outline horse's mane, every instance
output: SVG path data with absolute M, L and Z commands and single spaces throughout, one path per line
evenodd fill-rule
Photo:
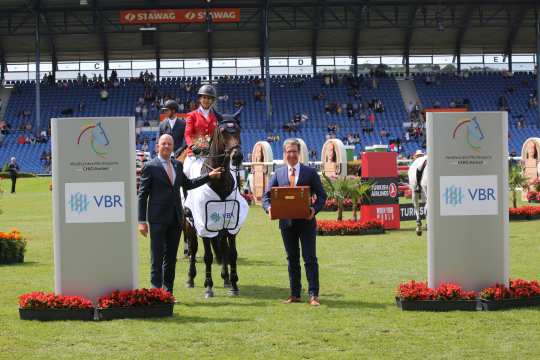
M 219 167 L 223 167 L 224 171 L 219 179 L 211 179 L 209 183 L 210 188 L 224 200 L 234 189 L 234 178 L 230 171 L 230 157 L 225 155 L 225 140 L 218 125 L 213 132 L 210 144 L 208 157 L 204 161 L 201 171 L 201 175 L 208 174 L 211 170 Z

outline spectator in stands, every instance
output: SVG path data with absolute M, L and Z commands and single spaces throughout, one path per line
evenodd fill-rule
M 308 114 L 305 112 L 304 111 L 301 115 L 300 120 L 301 123 L 305 123 L 309 118 Z
M 144 120 L 148 120 L 148 109 L 146 105 L 147 104 L 143 105 L 141 113 L 143 121 Z
M 409 115 L 410 116 L 414 109 L 414 104 L 412 100 L 411 100 L 408 102 L 407 111 Z
M 62 109 L 61 112 L 62 115 L 68 117 L 68 116 L 72 116 L 74 115 L 74 111 L 73 108 L 69 107 Z
M 18 144 L 21 145 L 25 144 L 25 140 L 26 138 L 24 134 L 22 134 L 18 136 L 17 141 Z
M 84 99 L 81 99 L 79 103 L 79 113 L 81 113 L 85 110 L 86 104 Z
M 374 112 L 370 111 L 369 115 L 368 116 L 368 120 L 371 127 L 372 128 L 374 127 L 375 121 L 375 117 Z
M 104 87 L 100 92 L 100 99 L 103 101 L 107 101 L 108 99 L 109 94 L 107 90 Z M 95 74 L 94 75 L 95 77 Z
M 3 132 L 0 132 L 0 148 L 1 148 L 4 142 L 5 136 Z
M 385 138 L 390 136 L 390 133 L 384 128 L 382 128 L 379 133 L 380 137 Z
M 508 102 L 505 96 L 503 95 L 502 94 L 499 98 L 498 102 L 498 106 L 500 111 L 508 111 Z
M 254 93 L 255 102 L 256 101 L 262 101 L 264 99 L 264 95 L 262 91 L 258 90 L 257 89 Z
M 433 107 L 436 108 L 440 108 L 441 106 L 439 99 L 438 101 L 437 99 L 434 103 Z

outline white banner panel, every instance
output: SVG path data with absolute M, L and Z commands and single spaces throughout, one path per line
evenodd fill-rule
M 498 196 L 497 175 L 482 175 L 480 176 L 440 176 L 440 216 L 492 215 L 498 215 Z
M 439 113 L 427 112 L 427 125 L 428 187 L 427 191 L 428 257 L 428 285 L 434 288 L 444 282 L 450 282 L 459 284 L 468 290 L 479 290 L 497 283 L 507 283 L 509 271 L 508 258 L 508 158 L 507 112 L 481 112 Z
M 65 203 L 66 223 L 89 223 L 112 222 L 125 222 L 125 203 L 124 182 L 97 182 L 95 183 L 65 183 Z
M 60 294 L 85 296 L 95 302 L 101 296 L 116 290 L 128 290 L 138 287 L 138 272 L 137 215 L 134 117 L 111 117 L 107 118 L 65 118 L 51 119 L 53 167 L 53 223 L 55 278 L 55 292 Z

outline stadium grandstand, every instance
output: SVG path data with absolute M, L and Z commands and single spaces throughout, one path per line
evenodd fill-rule
M 183 112 L 189 112 L 195 105 L 198 86 L 211 83 L 218 89 L 217 111 L 231 113 L 241 109 L 243 151 L 247 154 L 258 140 L 270 140 L 276 157 L 281 157 L 281 140 L 292 136 L 304 139 L 316 160 L 327 137 L 336 137 L 355 147 L 356 154 L 369 145 L 386 144 L 406 158 L 425 145 L 424 110 L 428 108 L 465 108 L 476 111 L 505 110 L 509 112 L 509 153 L 519 155 L 523 142 L 530 137 L 540 137 L 537 65 L 540 48 L 539 1 L 527 0 L 446 1 L 396 0 L 256 0 L 171 1 L 163 0 L 1 0 L 0 8 L 0 162 L 2 166 L 13 156 L 17 157 L 23 172 L 50 173 L 50 118 L 59 117 L 134 116 L 137 126 L 137 148 L 152 152 L 159 121 L 159 109 L 167 98 L 177 99 Z

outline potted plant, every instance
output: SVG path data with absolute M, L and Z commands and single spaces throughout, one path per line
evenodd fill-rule
M 369 200 L 369 194 L 371 187 L 371 182 L 362 182 L 360 177 L 331 178 L 323 173 L 323 186 L 328 197 L 328 199 L 334 199 L 336 203 L 338 213 L 337 216 L 337 220 L 339 221 L 343 220 L 343 212 L 346 204 L 350 204 L 353 211 L 353 219 L 357 221 L 357 207 L 359 202 Z
M 508 184 L 512 195 L 512 200 L 513 208 L 517 208 L 517 193 L 518 189 L 522 189 L 527 188 L 528 184 L 528 178 L 524 175 L 520 166 L 512 166 L 509 170 Z
M 108 320 L 126 318 L 136 318 L 165 317 L 172 316 L 175 299 L 173 295 L 163 289 L 158 288 L 147 289 L 143 288 L 126 291 L 115 291 L 108 295 L 99 298 L 98 316 L 100 320 Z
M 525 307 L 540 306 L 540 284 L 535 280 L 529 281 L 522 279 L 509 280 L 509 287 L 507 287 L 503 284 L 496 284 L 483 290 L 480 295 L 480 297 L 483 309 L 487 311 L 491 311 L 504 309 Z
M 14 229 L 9 232 L 0 232 L 0 264 L 19 263 L 24 262 L 24 256 L 26 249 L 26 241 L 17 229 Z
M 39 320 L 43 321 L 54 320 L 94 320 L 94 308 L 91 301 L 83 297 L 77 296 L 70 296 L 56 295 L 53 293 L 34 292 L 25 294 L 19 296 L 19 315 L 22 320 Z
M 473 291 L 464 291 L 459 285 L 451 283 L 442 283 L 435 289 L 429 288 L 426 282 L 417 282 L 413 280 L 399 285 L 396 296 L 396 305 L 404 311 L 451 311 L 455 310 L 472 311 L 477 311 L 477 294 Z

